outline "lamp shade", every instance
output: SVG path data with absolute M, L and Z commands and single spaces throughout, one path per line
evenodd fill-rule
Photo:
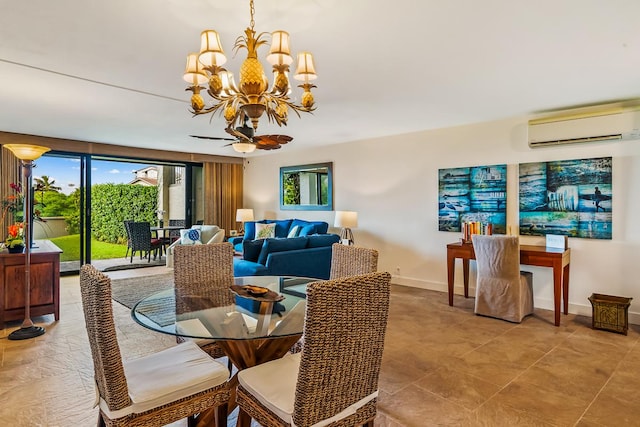
M 226 58 L 220 42 L 219 35 L 216 31 L 210 30 L 206 30 L 201 33 L 201 48 L 199 56 L 198 54 L 198 59 L 201 64 L 205 66 L 220 66 L 226 63 Z
M 190 84 L 195 86 L 206 83 L 209 80 L 207 75 L 203 70 L 203 66 L 198 60 L 198 55 L 195 53 L 190 53 L 187 58 L 187 61 L 185 71 L 183 75 L 183 79 Z
M 301 81 L 308 81 L 317 79 L 317 75 L 315 69 L 314 63 L 313 56 L 310 52 L 299 52 L 297 58 L 297 67 L 296 72 L 294 76 L 295 79 Z
M 290 52 L 289 33 L 285 31 L 280 30 L 272 32 L 272 41 L 269 54 L 266 59 L 271 65 L 284 65 L 282 64 L 290 65 L 293 61 Z
M 358 225 L 357 212 L 353 211 L 335 211 L 335 217 L 334 226 L 344 228 L 356 228 Z
M 239 222 L 243 222 L 252 221 L 254 220 L 254 216 L 253 209 L 237 209 L 236 217 L 236 221 Z
M 18 159 L 31 161 L 35 160 L 39 158 L 46 152 L 50 151 L 50 148 L 41 146 L 26 144 L 5 144 L 4 147 L 10 150 Z

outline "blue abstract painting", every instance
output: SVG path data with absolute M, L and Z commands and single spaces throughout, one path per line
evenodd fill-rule
M 612 157 L 530 163 L 519 164 L 519 198 L 520 218 L 519 227 L 521 235 L 536 235 L 557 234 L 583 238 L 612 239 Z
M 485 224 L 492 223 L 493 233 L 505 234 L 506 230 L 506 164 L 500 165 L 439 169 L 439 231 L 448 231 L 461 232 L 461 223 L 478 221 Z

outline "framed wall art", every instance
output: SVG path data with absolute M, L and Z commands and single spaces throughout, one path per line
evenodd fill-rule
M 572 237 L 599 239 L 612 239 L 612 157 L 529 163 L 519 164 L 519 230 L 521 235 L 538 235 L 557 234 Z
M 439 169 L 439 231 L 448 231 L 461 232 L 461 223 L 470 222 L 480 222 L 484 224 L 492 224 L 493 233 L 506 234 L 506 202 L 507 198 L 506 181 L 506 164 L 497 165 Z

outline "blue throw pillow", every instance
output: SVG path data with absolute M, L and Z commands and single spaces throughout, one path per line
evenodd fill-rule
M 259 256 L 264 242 L 261 238 L 258 240 L 250 240 L 252 241 L 247 240 L 243 242 L 243 259 L 249 261 L 253 262 L 257 262 Z
M 312 235 L 307 237 L 308 239 L 307 247 L 310 248 L 319 247 L 330 246 L 335 243 L 338 243 L 340 239 L 339 235 L 335 234 L 319 234 L 317 235 Z
M 268 255 L 273 252 L 277 252 L 301 249 L 304 249 L 307 245 L 307 237 L 297 237 L 295 238 L 283 238 L 285 239 L 271 238 L 265 239 L 257 261 L 259 263 L 265 265 Z
M 301 236 L 307 236 L 315 233 L 315 226 L 314 224 L 310 224 L 305 226 L 300 230 L 300 231 L 298 235 Z

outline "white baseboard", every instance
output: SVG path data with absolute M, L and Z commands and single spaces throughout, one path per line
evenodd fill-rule
M 419 279 L 395 275 L 392 275 L 392 283 L 398 285 L 448 293 L 448 287 L 446 283 L 440 282 L 432 282 Z M 570 302 L 568 308 L 569 313 L 588 317 L 592 318 L 592 306 L 589 304 L 578 304 Z M 537 297 L 534 302 L 534 306 L 543 309 L 554 310 L 553 300 L 549 298 L 541 298 Z M 640 325 L 640 313 L 629 311 L 628 316 L 629 324 Z M 464 295 L 464 290 L 462 285 L 454 285 L 454 294 L 459 295 Z M 475 288 L 470 285 L 469 290 L 469 296 L 475 295 Z

